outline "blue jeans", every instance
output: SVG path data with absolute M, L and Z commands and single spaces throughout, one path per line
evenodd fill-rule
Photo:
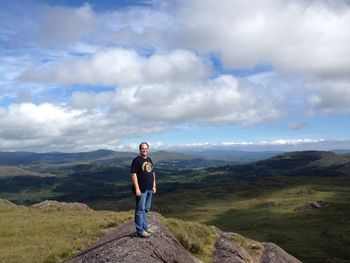
M 151 190 L 146 190 L 145 192 L 141 193 L 141 197 L 136 197 L 135 220 L 136 229 L 137 233 L 140 233 L 148 229 L 148 213 L 150 209 L 151 205 L 153 191 Z

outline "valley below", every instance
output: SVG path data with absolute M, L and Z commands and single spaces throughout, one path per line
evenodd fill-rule
M 274 242 L 288 252 L 304 262 L 350 262 L 350 234 L 348 224 L 350 220 L 350 154 L 338 154 L 331 152 L 305 151 L 299 152 L 280 153 L 266 159 L 236 159 L 230 163 L 228 158 L 201 159 L 202 157 L 162 152 L 155 154 L 158 191 L 153 200 L 152 210 L 160 213 L 164 216 L 207 225 L 213 225 L 224 231 L 235 232 L 259 241 Z M 48 199 L 64 202 L 81 202 L 98 211 L 130 212 L 134 207 L 129 170 L 132 153 L 121 153 L 100 150 L 100 151 L 71 156 L 63 154 L 39 155 L 27 153 L 20 156 L 0 154 L 0 198 L 6 199 L 18 205 L 31 205 Z M 214 161 L 221 165 L 213 167 Z M 9 166 L 17 167 L 9 170 Z

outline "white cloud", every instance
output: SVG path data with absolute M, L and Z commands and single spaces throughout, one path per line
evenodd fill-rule
M 211 0 L 176 1 L 172 7 L 163 8 L 159 3 L 150 7 L 135 7 L 96 13 L 88 3 L 76 8 L 58 6 L 38 5 L 35 12 L 27 18 L 19 17 L 21 28 L 20 33 L 29 39 L 33 39 L 32 35 L 23 34 L 26 30 L 37 32 L 41 40 L 46 43 L 57 44 L 96 46 L 103 47 L 120 45 L 148 47 L 159 49 L 166 48 L 177 49 L 181 48 L 201 51 L 205 53 L 217 52 L 227 67 L 238 68 L 249 68 L 259 64 L 271 64 L 275 69 L 286 72 L 298 72 L 325 77 L 348 76 L 350 65 L 349 52 L 350 32 L 347 27 L 350 22 L 350 8 L 346 1 L 283 1 L 275 0 L 259 1 L 255 0 L 243 1 L 222 0 L 220 4 Z M 30 25 L 27 29 L 23 24 Z M 4 31 L 9 31 L 5 26 Z M 5 15 L 5 21 L 9 20 Z M 10 20 L 15 22 L 14 18 Z
M 288 72 L 292 71 L 323 76 L 342 76 L 350 74 L 350 59 L 348 55 L 350 51 L 350 32 L 348 28 L 350 21 L 350 8 L 344 1 L 280 1 L 276 0 L 258 1 L 254 0 L 248 1 L 240 1 L 224 0 L 219 3 L 211 0 L 191 0 L 182 2 L 178 14 L 178 18 L 182 23 L 186 34 L 184 38 L 188 46 L 201 49 L 206 52 L 215 51 L 219 53 L 226 66 L 235 68 L 252 67 L 258 64 L 271 64 L 274 68 Z
M 47 149 L 61 147 L 84 147 L 89 150 L 97 145 L 114 145 L 124 138 L 145 133 L 160 132 L 176 125 L 208 125 L 213 126 L 237 124 L 243 126 L 273 121 L 286 116 L 285 112 L 304 115 L 307 107 L 312 114 L 350 114 L 350 58 L 350 32 L 348 28 L 350 20 L 350 7 L 346 1 L 280 1 L 276 0 L 258 1 L 223 0 L 219 3 L 209 0 L 188 0 L 160 6 L 123 8 L 116 10 L 96 12 L 88 3 L 76 8 L 26 2 L 27 11 L 21 6 L 0 12 L 3 21 L 0 26 L 0 40 L 8 47 L 0 58 L 0 84 L 2 92 L 0 115 L 1 145 L 15 145 L 19 150 L 21 142 L 31 148 L 37 145 L 49 145 Z M 208 58 L 212 52 L 220 57 L 227 73 L 231 69 L 249 69 L 254 74 L 253 67 L 259 64 L 267 65 L 271 72 L 240 78 L 218 72 Z M 62 92 L 57 100 L 49 100 L 47 96 L 61 88 Z M 304 124 L 297 120 L 289 125 L 290 130 L 302 128 Z M 95 86 L 115 86 L 115 91 L 100 91 Z M 42 111 L 50 112 L 58 117 L 50 120 Z M 55 105 L 44 102 L 59 100 L 66 105 Z M 15 102 L 29 102 L 36 101 L 38 106 L 30 103 L 12 104 Z M 70 94 L 75 88 L 81 91 Z M 88 86 L 89 91 L 84 91 L 84 86 Z
M 300 138 L 291 139 L 280 139 L 265 141 L 226 141 L 219 143 L 197 142 L 182 144 L 175 144 L 158 142 L 150 142 L 151 147 L 151 151 L 161 150 L 178 151 L 185 151 L 189 150 L 194 152 L 198 151 L 213 150 L 223 150 L 227 151 L 230 150 L 253 151 L 294 151 L 317 150 L 325 150 L 348 149 L 350 148 L 350 140 L 330 140 L 322 139 Z M 137 150 L 137 144 L 123 144 L 119 145 L 119 150 L 129 151 L 133 151 Z
M 326 80 L 309 80 L 305 85 L 306 87 L 312 95 L 308 99 L 308 104 L 312 112 L 320 112 L 324 114 L 350 114 L 350 83 L 348 79 Z
M 289 129 L 293 130 L 297 130 L 302 129 L 306 127 L 306 124 L 301 122 L 293 122 L 289 124 L 288 127 Z
M 159 1 L 158 3 L 151 8 L 149 7 L 133 7 L 120 10 L 114 10 L 100 14 L 98 15 L 99 29 L 97 33 L 97 39 L 92 40 L 98 42 L 103 41 L 108 43 L 121 44 L 129 43 L 128 44 L 147 46 L 153 46 L 153 47 L 168 43 L 176 36 L 173 35 L 178 33 L 179 27 L 178 23 L 172 12 L 161 7 L 166 4 Z
M 19 94 L 31 93 L 33 95 L 41 92 L 47 89 L 47 87 L 42 87 L 41 85 L 31 84 L 27 84 L 23 85 L 15 80 L 22 74 L 23 70 L 24 71 L 33 64 L 32 58 L 28 55 L 16 55 L 11 54 L 7 55 L 0 56 L 0 86 L 1 92 L 0 101 L 5 101 L 8 99 L 13 100 L 17 98 Z
M 56 137 L 63 136 L 69 132 L 72 132 L 73 127 L 78 128 L 81 124 L 79 121 L 79 116 L 83 113 L 76 110 L 71 111 L 46 103 L 37 106 L 31 103 L 24 103 L 22 104 L 12 104 L 8 109 L 4 109 L 0 112 L 1 118 L 1 128 L 0 130 L 1 138 L 6 139 L 31 139 L 43 137 Z
M 22 48 L 26 49 L 31 48 L 43 48 L 48 47 L 53 48 L 62 48 L 82 40 L 89 36 L 94 34 L 97 29 L 98 22 L 96 15 L 88 3 L 76 8 L 59 5 L 50 5 L 42 2 L 29 0 L 24 2 L 12 1 L 6 1 L 0 11 L 0 17 L 2 22 L 0 26 L 0 39 L 7 43 L 10 49 Z
M 276 107 L 276 103 L 272 100 L 270 90 L 264 93 L 255 88 L 251 82 L 241 84 L 239 80 L 230 75 L 223 75 L 210 79 L 211 63 L 192 52 L 184 50 L 174 50 L 167 53 L 156 53 L 148 57 L 144 57 L 129 49 L 112 49 L 99 52 L 90 57 L 65 60 L 48 69 L 28 71 L 23 74 L 21 79 L 47 83 L 101 85 L 118 85 L 115 94 L 103 93 L 97 95 L 81 92 L 73 94 L 72 105 L 79 108 L 104 107 L 125 111 L 134 116 L 147 120 L 151 119 L 168 122 L 193 122 L 202 124 L 217 123 L 236 123 L 247 125 L 280 118 L 282 114 Z
M 242 88 L 239 84 L 239 81 L 233 77 L 228 75 L 224 75 L 204 83 L 197 84 L 195 83 L 178 85 L 175 83 L 168 85 L 157 84 L 153 85 L 138 85 L 120 89 L 116 92 L 115 101 L 116 105 L 120 105 L 134 115 L 144 119 L 157 119 L 165 121 L 178 123 L 185 122 L 192 122 L 202 124 L 218 123 L 216 124 L 233 123 L 247 125 L 279 118 L 282 114 L 275 106 L 273 102 L 269 100 L 268 96 L 259 101 L 255 96 L 254 91 Z
M 243 149 L 245 148 L 248 149 L 255 149 L 253 148 L 259 147 L 263 149 L 267 149 L 268 147 L 291 146 L 300 146 L 305 145 L 307 146 L 319 144 L 324 142 L 327 140 L 321 139 L 297 138 L 293 138 L 295 139 L 280 139 L 267 141 L 253 142 L 241 141 L 243 142 L 228 141 L 222 142 L 221 145 L 227 147 L 235 147 Z M 219 146 L 218 144 L 214 146 Z
M 144 123 L 140 122 L 136 123 L 130 120 L 133 118 L 125 112 L 104 112 L 97 109 L 93 109 L 89 111 L 74 109 L 65 105 L 56 105 L 45 103 L 37 105 L 30 103 L 24 103 L 20 104 L 13 104 L 5 109 L 0 107 L 0 150 L 24 150 L 45 151 L 56 150 L 71 151 L 96 149 L 103 145 L 108 145 L 115 148 L 121 140 L 129 136 L 133 136 L 141 134 L 155 133 L 163 131 L 166 127 L 159 122 L 152 121 Z
M 242 125 L 248 125 L 278 119 L 282 114 L 268 92 L 262 94 L 248 79 L 244 83 L 230 75 L 211 76 L 211 64 L 196 53 L 185 50 L 176 50 L 154 54 L 148 57 L 142 56 L 130 49 L 117 49 L 100 51 L 92 55 L 78 58 L 67 58 L 57 63 L 46 63 L 43 68 L 36 68 L 27 71 L 21 76 L 22 80 L 59 85 L 81 84 L 86 85 L 116 85 L 115 91 L 91 92 L 78 91 L 73 93 L 67 105 L 56 105 L 45 103 L 37 105 L 29 103 L 13 104 L 2 110 L 1 133 L 0 148 L 11 144 L 13 149 L 20 148 L 18 142 L 22 141 L 26 148 L 31 149 L 45 148 L 46 150 L 59 148 L 63 150 L 76 148 L 89 150 L 100 145 L 112 145 L 116 147 L 117 142 L 132 136 L 163 132 L 177 124 L 186 123 L 205 125 L 232 123 Z
M 262 141 L 259 143 L 257 144 L 262 145 L 291 145 L 306 144 L 310 144 L 315 143 L 322 142 L 325 140 L 323 139 L 312 139 L 304 138 L 300 139 L 298 138 L 296 139 L 280 139 L 272 141 Z
M 55 46 L 65 44 L 73 43 L 95 31 L 97 25 L 97 21 L 94 12 L 89 4 L 85 4 L 77 8 L 72 8 L 61 6 L 43 6 L 40 8 L 38 24 L 38 36 L 40 41 L 46 44 Z
M 141 85 L 121 86 L 114 92 L 105 92 L 96 95 L 82 92 L 73 93 L 71 105 L 78 108 L 89 109 L 97 107 L 104 108 L 109 111 L 124 111 L 133 116 L 146 122 L 154 120 L 162 121 L 171 125 L 177 123 L 198 123 L 203 125 L 233 123 L 248 125 L 280 118 L 282 113 L 266 93 L 266 97 L 257 99 L 253 88 L 247 89 L 241 87 L 238 80 L 231 76 L 225 75 L 201 84 L 195 83 L 188 84 L 184 83 L 150 84 Z
M 123 85 L 128 84 L 156 82 L 191 81 L 207 76 L 210 68 L 209 63 L 192 52 L 185 50 L 175 50 L 165 54 L 154 54 L 147 58 L 140 55 L 132 49 L 115 48 L 98 52 L 91 56 L 85 56 L 81 58 L 72 58 L 60 61 L 48 69 L 30 69 L 24 72 L 19 80 L 41 83 L 54 83 L 64 85 L 76 84 L 93 85 Z
M 41 83 L 54 83 L 64 85 L 76 84 L 97 85 L 113 85 L 137 81 L 140 76 L 140 69 L 143 63 L 143 58 L 138 56 L 136 52 L 132 50 L 120 49 L 114 49 L 116 50 L 104 51 L 97 53 L 93 56 L 62 60 L 48 69 L 30 69 L 24 72 L 20 78 L 20 80 Z
M 200 57 L 194 53 L 186 50 L 174 50 L 166 54 L 155 54 L 150 57 L 147 62 L 143 70 L 144 70 L 145 80 L 151 82 L 167 82 L 192 81 L 208 77 L 208 74 L 211 66 L 208 61 Z
M 120 150 L 134 150 L 136 144 L 127 145 L 121 143 L 123 139 L 133 136 L 145 136 L 162 132 L 169 127 L 169 123 L 153 120 L 149 121 L 124 111 L 100 111 L 96 109 L 88 110 L 80 110 L 72 108 L 66 105 L 55 105 L 47 103 L 37 105 L 29 103 L 23 103 L 21 104 L 14 104 L 6 109 L 0 108 L 0 149 L 3 151 L 14 150 L 51 151 L 80 151 L 93 150 L 101 148 Z M 151 142 L 152 149 L 165 149 L 178 150 L 195 149 L 199 150 L 208 149 L 237 149 L 250 151 L 259 150 L 287 150 L 326 149 L 345 148 L 350 145 L 348 141 L 332 141 L 321 139 L 298 138 L 294 139 L 280 139 L 269 141 L 252 142 L 248 141 L 237 142 L 233 141 L 226 141 L 219 144 L 214 144 L 206 142 L 191 143 L 185 144 L 170 144 L 159 142 Z

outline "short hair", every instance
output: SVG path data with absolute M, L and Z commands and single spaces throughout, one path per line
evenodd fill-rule
M 149 144 L 146 142 L 141 142 L 139 146 L 139 150 L 141 150 L 141 146 L 144 144 L 148 145 L 147 146 L 147 148 L 149 148 Z

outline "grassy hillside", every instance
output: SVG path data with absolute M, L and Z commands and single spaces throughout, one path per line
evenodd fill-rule
M 110 229 L 117 226 L 125 221 L 133 219 L 133 212 L 119 212 L 84 210 L 72 210 L 61 207 L 48 207 L 39 209 L 30 207 L 21 206 L 17 206 L 6 200 L 0 198 L 0 262 L 12 263 L 23 262 L 29 263 L 40 262 L 48 263 L 59 262 L 70 257 L 79 250 L 84 248 L 98 240 L 102 236 Z M 194 255 L 200 258 L 205 262 L 210 262 L 210 257 L 214 249 L 214 245 L 218 236 L 214 230 L 203 224 L 188 222 L 176 219 L 161 217 L 161 221 L 171 230 L 178 239 L 182 245 Z
M 39 209 L 28 207 L 12 205 L 0 199 L 0 262 L 12 263 L 17 262 L 47 262 L 59 262 L 70 256 L 79 249 L 83 248 L 95 241 L 104 234 L 110 227 L 114 227 L 127 220 L 132 218 L 132 213 L 125 212 L 95 211 L 79 210 L 57 209 Z

